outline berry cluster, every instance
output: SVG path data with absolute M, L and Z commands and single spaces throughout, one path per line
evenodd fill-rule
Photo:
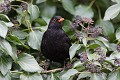
M 118 44 L 117 47 L 117 51 L 120 52 L 120 44 Z
M 117 66 L 120 66 L 120 58 L 115 58 L 114 64 Z
M 88 35 L 89 33 L 89 37 L 95 38 L 99 36 L 99 35 L 103 33 L 103 28 L 101 27 L 95 27 L 91 29 L 90 28 Z
M 90 62 L 86 62 L 88 63 L 84 64 L 86 69 L 91 72 L 94 73 L 99 73 L 100 71 L 100 67 Z
M 87 34 L 89 38 L 90 37 L 95 38 L 99 36 L 99 35 L 103 33 L 103 28 L 101 27 L 93 27 L 92 25 L 94 21 L 90 18 L 81 18 L 80 16 L 76 16 L 73 20 L 72 25 L 71 23 L 72 28 L 76 30 L 77 29 L 78 31 L 80 27 L 80 31 Z
M 105 60 L 106 56 L 106 55 L 100 47 L 97 47 L 94 51 L 98 53 L 98 55 L 102 56 L 97 60 L 101 63 Z
M 89 24 L 93 24 L 94 21 L 90 18 L 82 18 L 82 22 L 85 23 Z
M 86 33 L 76 32 L 75 35 L 79 40 L 80 41 L 82 41 L 82 39 L 87 37 L 87 34 Z
M 90 18 L 82 18 L 79 16 L 75 16 L 75 17 L 72 22 L 71 26 L 73 27 L 71 28 L 75 28 L 75 29 L 79 27 L 85 27 L 84 23 L 85 24 L 90 24 L 86 27 L 90 26 L 91 23 L 92 25 L 94 21 Z
M 83 64 L 83 62 L 87 62 L 88 60 L 87 53 L 85 52 L 83 52 L 79 54 L 80 58 L 80 60 Z
M 27 3 L 21 3 L 22 11 L 26 11 L 28 8 L 28 7 Z
M 79 28 L 80 26 L 80 25 L 82 18 L 80 16 L 76 16 L 73 20 L 71 26 L 73 29 Z
M 0 12 L 3 13 L 8 13 L 11 9 L 10 1 L 8 0 L 4 0 L 4 3 L 1 3 L 0 6 Z

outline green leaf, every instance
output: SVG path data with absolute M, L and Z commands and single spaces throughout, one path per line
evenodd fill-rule
M 27 33 L 20 30 L 14 30 L 13 29 L 12 34 L 19 39 L 24 39 L 29 35 Z
M 33 21 L 36 22 L 40 25 L 42 26 L 46 26 L 47 24 L 45 20 L 40 18 L 38 18 Z
M 7 15 L 1 14 L 0 15 L 0 20 L 4 21 L 9 22 L 10 20 Z
M 109 48 L 109 44 L 108 40 L 103 37 L 98 37 L 97 40 L 98 40 L 102 42 L 103 42 L 104 45 L 108 48 Z
M 17 62 L 21 67 L 22 69 L 29 72 L 33 72 L 42 71 L 42 69 L 38 64 L 34 57 L 29 54 L 25 53 L 23 53 L 19 55 Z
M 46 5 L 42 12 L 42 17 L 52 18 L 55 14 L 56 12 L 56 7 L 54 6 Z
M 52 72 L 51 74 L 51 79 L 49 80 L 56 80 Z
M 39 4 L 45 2 L 47 0 L 36 0 L 36 4 Z
M 116 58 L 120 58 L 120 55 L 118 51 L 114 51 L 110 56 L 109 59 L 111 59 L 111 60 Z
M 80 44 L 74 44 L 70 47 L 69 51 L 70 59 L 72 59 L 75 55 L 77 50 L 80 49 L 81 45 L 80 47 Z
M 17 57 L 17 55 L 13 53 L 11 45 L 9 44 L 10 43 L 5 40 L 1 40 L 0 43 L 1 46 L 5 53 L 6 53 L 11 56 L 14 61 L 16 61 Z
M 79 5 L 75 7 L 75 15 L 80 15 L 78 16 L 91 18 L 94 16 L 94 12 L 93 11 L 90 7 L 82 5 Z
M 109 21 L 99 21 L 97 25 L 95 26 L 99 26 L 103 27 L 103 30 L 105 35 L 109 35 L 113 34 L 115 30 L 114 31 L 114 27 L 113 24 Z
M 82 41 L 85 47 L 87 44 L 87 40 L 85 36 L 82 40 Z
M 10 72 L 9 74 L 8 72 L 4 77 L 0 72 L 0 80 L 11 80 Z
M 120 26 L 116 31 L 116 39 L 120 41 Z
M 42 38 L 43 32 L 41 32 L 37 30 L 36 31 L 32 31 L 29 33 L 28 44 L 31 48 L 35 49 L 40 50 L 40 47 Z
M 120 0 L 110 0 L 117 3 L 120 3 Z
M 65 10 L 72 14 L 74 14 L 74 10 L 75 12 L 74 7 L 72 0 L 61 0 L 63 7 Z
M 1 56 L 0 59 L 0 70 L 3 76 L 4 75 L 5 76 L 7 72 L 11 69 L 12 65 L 12 61 L 11 58 L 10 58 L 6 56 Z
M 97 73 L 93 73 L 91 76 L 90 80 L 106 80 L 106 74 L 102 73 L 101 74 Z
M 33 74 L 21 74 L 20 76 L 20 80 L 43 80 L 42 76 L 40 75 L 42 74 L 35 73 Z
M 84 64 L 82 63 L 79 61 L 80 62 L 75 62 L 73 66 L 75 69 L 75 67 L 82 66 Z
M 39 8 L 35 5 L 29 5 L 28 8 L 28 12 L 30 13 L 31 19 L 32 21 L 38 18 L 40 14 Z
M 8 27 L 12 27 L 14 24 L 12 22 L 8 22 L 0 21 L 2 22 Z
M 69 69 L 68 71 L 61 76 L 61 80 L 69 80 L 69 78 L 79 72 L 75 69 Z
M 4 38 L 6 37 L 8 29 L 6 25 L 2 22 L 0 22 L 0 36 Z
M 112 72 L 109 74 L 109 75 L 107 80 L 120 80 L 120 70 Z
M 80 73 L 77 79 L 78 80 L 83 79 L 81 78 L 91 77 L 91 73 L 85 72 L 87 73 L 83 72 L 85 73 Z
M 111 6 L 106 10 L 104 18 L 104 20 L 109 20 L 115 18 L 120 12 L 120 4 L 116 4 Z

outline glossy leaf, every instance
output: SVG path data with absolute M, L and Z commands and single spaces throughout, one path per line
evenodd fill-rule
M 8 73 L 11 68 L 12 66 L 12 61 L 9 57 L 3 56 L 1 56 L 0 59 L 0 70 L 3 76 L 4 74 L 4 77 L 7 73 L 7 71 Z
M 68 71 L 61 76 L 61 80 L 69 80 L 69 78 L 79 72 L 75 69 L 69 69 Z
M 42 69 L 38 64 L 34 57 L 29 54 L 25 53 L 21 53 L 23 54 L 19 55 L 17 62 L 21 67 L 22 69 L 29 72 L 33 72 L 42 71 Z
M 106 10 L 104 18 L 104 20 L 109 20 L 115 18 L 120 12 L 120 4 L 116 4 L 111 6 Z
M 31 18 L 32 21 L 38 18 L 40 14 L 39 8 L 35 5 L 29 5 L 28 10 L 29 14 L 30 12 Z
M 9 44 L 10 43 L 5 40 L 1 40 L 0 43 L 2 48 L 6 54 L 10 55 L 13 59 L 14 60 L 16 61 L 17 57 L 17 55 L 13 53 L 11 45 Z
M 110 0 L 117 3 L 120 3 L 120 0 Z
M 16 30 L 12 31 L 12 34 L 19 39 L 24 39 L 29 35 L 27 33 L 19 30 Z
M 7 22 L 11 21 L 10 20 L 7 15 L 1 14 L 0 15 L 0 20 L 2 20 Z
M 119 71 L 115 71 L 111 73 L 110 73 L 107 80 L 119 80 L 120 78 L 120 71 L 118 70 Z
M 45 5 L 47 6 L 43 9 L 42 16 L 43 17 L 52 18 L 53 16 L 56 12 L 56 7 L 55 6 Z
M 120 26 L 116 31 L 116 39 L 120 41 Z
M 80 47 L 80 44 L 74 44 L 70 47 L 69 51 L 70 59 L 72 59 L 75 55 L 77 50 L 80 49 L 81 45 Z
M 81 78 L 91 77 L 91 73 L 86 73 L 88 72 L 84 73 L 86 72 L 82 73 L 80 73 L 77 79 L 78 80 L 83 79 Z
M 21 74 L 20 76 L 20 80 L 43 80 L 42 76 L 40 75 L 42 74 L 35 73 L 33 74 Z
M 72 0 L 61 0 L 63 6 L 65 10 L 71 13 L 72 14 L 74 14 L 74 6 Z
M 2 22 L 0 22 L 0 36 L 4 38 L 6 37 L 8 29 L 6 25 Z
M 78 15 L 82 17 L 92 18 L 94 15 L 93 10 L 87 6 L 81 5 L 77 5 L 79 6 L 75 7 L 75 15 Z
M 103 72 L 102 74 L 97 73 L 93 73 L 91 76 L 90 80 L 106 80 L 106 76 Z
M 40 50 L 40 47 L 43 33 L 37 30 L 35 31 L 31 31 L 29 34 L 28 40 L 28 44 L 31 48 L 35 49 Z
M 0 71 L 0 80 L 11 80 L 11 78 L 10 73 L 7 73 L 4 77 L 1 73 Z
M 95 26 L 99 26 L 103 27 L 103 30 L 105 35 L 109 35 L 113 34 L 115 30 L 114 31 L 114 27 L 113 24 L 109 21 L 99 21 L 97 25 Z

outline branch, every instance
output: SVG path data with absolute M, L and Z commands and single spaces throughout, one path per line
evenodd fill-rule
M 39 72 L 43 74 L 49 73 L 53 72 L 51 73 L 56 72 L 63 70 L 65 68 L 59 68 L 55 69 L 46 71 Z

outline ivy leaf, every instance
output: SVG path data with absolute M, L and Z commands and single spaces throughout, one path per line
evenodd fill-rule
M 80 44 L 74 44 L 70 47 L 69 51 L 70 59 L 72 59 L 74 57 L 77 50 L 80 49 L 81 45 L 80 47 Z
M 6 54 L 10 55 L 13 59 L 15 62 L 17 58 L 17 55 L 13 53 L 11 45 L 9 44 L 10 43 L 5 40 L 1 40 L 0 43 L 2 48 Z
M 7 15 L 1 14 L 0 15 L 0 20 L 4 21 L 9 22 L 10 20 Z
M 9 57 L 5 56 L 1 56 L 0 59 L 0 69 L 1 73 L 5 76 L 7 72 L 11 69 L 12 63 L 12 61 Z
M 114 31 L 114 27 L 113 24 L 109 21 L 98 21 L 98 24 L 97 22 L 96 26 L 100 26 L 104 28 L 103 29 L 105 35 L 109 35 L 113 34 L 115 30 Z
M 85 47 L 87 44 L 87 40 L 85 36 L 82 40 L 82 41 Z
M 33 21 L 36 22 L 40 25 L 42 26 L 46 26 L 47 24 L 45 20 L 40 18 L 38 18 Z
M 6 25 L 2 22 L 0 22 L 0 36 L 4 38 L 6 37 L 8 29 Z
M 69 80 L 69 78 L 79 72 L 75 69 L 69 69 L 68 71 L 61 76 L 61 80 Z
M 42 69 L 38 64 L 34 57 L 29 54 L 25 53 L 24 53 L 20 54 L 20 56 L 18 58 L 17 62 L 21 67 L 22 69 L 29 72 L 33 72 L 42 71 Z
M 10 73 L 7 73 L 4 77 L 1 73 L 0 71 L 0 80 L 11 80 L 11 78 Z
M 42 17 L 52 18 L 56 12 L 56 7 L 55 6 L 45 5 L 47 6 L 43 9 L 42 13 Z
M 91 77 L 91 73 L 86 73 L 88 72 L 79 74 L 78 78 L 76 79 L 79 80 L 83 78 L 90 77 Z
M 12 34 L 19 39 L 24 39 L 29 35 L 27 33 L 20 30 L 14 30 L 13 29 Z
M 117 3 L 120 3 L 120 0 L 110 0 Z
M 116 4 L 111 6 L 106 10 L 104 18 L 104 20 L 109 20 L 115 18 L 120 12 L 120 4 Z
M 61 0 L 62 4 L 64 9 L 72 14 L 74 14 L 74 6 L 72 0 Z
M 90 80 L 106 80 L 106 75 L 104 73 L 98 74 L 100 73 L 93 73 L 91 76 Z
M 120 41 L 120 26 L 116 31 L 116 39 Z
M 34 49 L 40 50 L 40 47 L 43 33 L 37 30 L 35 31 L 31 31 L 29 34 L 29 36 L 28 41 L 27 41 L 29 46 Z
M 98 37 L 97 40 L 98 40 L 102 42 L 103 42 L 104 45 L 108 48 L 109 48 L 109 44 L 108 40 L 103 37 Z
M 116 70 L 118 71 L 111 72 L 109 75 L 107 80 L 119 80 L 120 78 L 120 70 Z
M 42 74 L 35 73 L 33 74 L 21 74 L 20 76 L 20 80 L 43 80 L 42 76 L 40 75 Z
M 38 18 L 40 14 L 39 8 L 35 5 L 29 5 L 28 8 L 28 12 L 30 13 L 31 19 L 32 21 Z
M 78 16 L 91 18 L 94 16 L 94 12 L 93 11 L 90 7 L 82 5 L 79 5 L 75 7 L 75 15 L 80 15 Z

